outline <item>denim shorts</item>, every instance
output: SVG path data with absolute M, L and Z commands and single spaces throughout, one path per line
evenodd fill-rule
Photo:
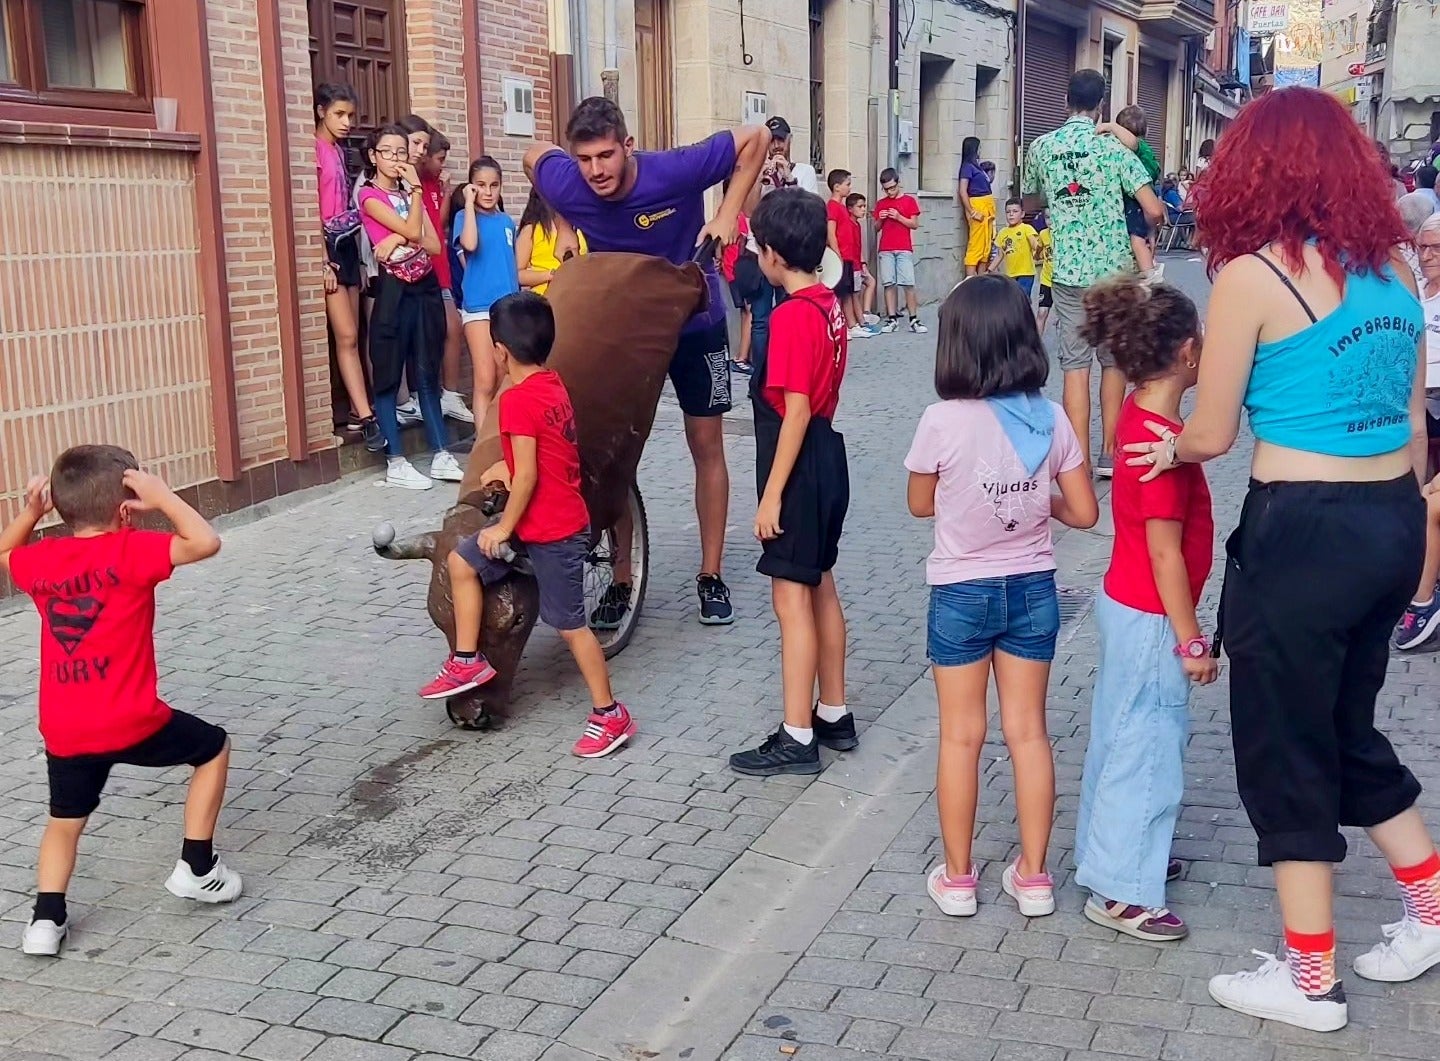
M 1054 570 L 932 586 L 928 622 L 927 655 L 935 666 L 964 666 L 984 660 L 997 650 L 1025 660 L 1048 663 L 1054 660 L 1060 621 Z

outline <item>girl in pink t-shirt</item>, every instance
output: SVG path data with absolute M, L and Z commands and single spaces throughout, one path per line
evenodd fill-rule
M 975 914 L 978 871 L 971 860 L 979 784 L 979 763 L 987 727 L 987 687 L 994 671 L 1003 729 L 1013 768 L 1020 844 L 1020 857 L 1003 871 L 1002 885 L 1026 916 L 1048 915 L 1054 911 L 1053 884 L 1044 866 L 1054 814 L 1054 766 L 1045 721 L 1046 690 L 1060 624 L 1050 519 L 1078 528 L 1094 526 L 1098 507 L 1079 441 L 1060 407 L 1041 396 L 1050 366 L 1025 293 L 1011 278 L 986 274 L 965 280 L 940 307 L 935 389 L 943 400 L 926 408 L 905 461 L 911 514 L 935 518 L 935 546 L 926 565 L 931 591 L 927 639 L 940 710 L 937 801 L 945 858 L 928 876 L 927 890 L 943 913 L 962 917 Z

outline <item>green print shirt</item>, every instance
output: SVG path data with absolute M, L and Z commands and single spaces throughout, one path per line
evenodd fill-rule
M 1141 160 L 1112 137 L 1098 135 L 1093 120 L 1075 115 L 1059 129 L 1036 140 L 1029 149 L 1022 190 L 1027 194 L 1042 194 L 1047 201 L 1047 221 L 1054 234 L 1054 284 L 1087 288 L 1107 276 L 1134 270 L 1136 265 L 1125 223 L 1123 198 L 1152 183 Z

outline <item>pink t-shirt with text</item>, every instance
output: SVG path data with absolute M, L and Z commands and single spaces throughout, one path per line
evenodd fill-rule
M 1049 459 L 1030 477 L 991 407 L 984 400 L 949 400 L 930 405 L 923 414 L 904 465 L 909 472 L 939 475 L 935 501 L 935 546 L 927 561 L 927 582 L 933 586 L 1055 569 L 1050 518 L 1052 484 L 1057 474 L 1075 469 L 1084 462 L 1080 444 L 1064 411 L 1052 402 L 1055 424 Z

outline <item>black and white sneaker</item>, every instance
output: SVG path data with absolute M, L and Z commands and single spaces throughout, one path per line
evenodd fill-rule
M 590 625 L 592 629 L 603 631 L 612 631 L 620 628 L 630 607 L 632 594 L 631 584 L 612 584 L 603 594 L 599 603 L 590 615 Z
M 720 576 L 715 574 L 702 574 L 697 577 L 697 590 L 700 602 L 700 622 L 705 625 L 729 625 L 735 620 L 728 587 Z
M 858 746 L 858 739 L 853 713 L 848 712 L 835 722 L 828 722 L 819 715 L 817 710 L 812 717 L 812 725 L 817 742 L 832 750 L 841 751 L 852 750 Z
M 808 744 L 802 744 L 790 735 L 783 725 L 756 749 L 732 754 L 729 761 L 730 768 L 737 773 L 753 776 L 767 776 L 779 774 L 816 774 L 822 771 L 818 736 Z
M 210 871 L 202 876 L 195 875 L 184 860 L 177 861 L 175 868 L 165 883 L 166 889 L 175 896 L 210 904 L 227 903 L 239 897 L 242 890 L 242 881 L 240 876 L 217 859 Z

